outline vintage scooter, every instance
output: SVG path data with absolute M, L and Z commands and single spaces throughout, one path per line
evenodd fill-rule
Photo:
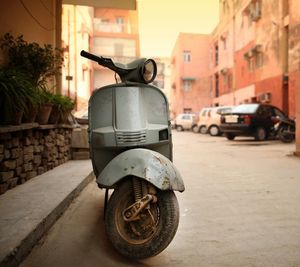
M 114 63 L 110 58 L 99 57 L 84 51 L 80 51 L 82 56 L 114 71 L 120 78 L 122 82 L 106 86 L 100 88 L 94 91 L 89 101 L 89 139 L 91 150 L 92 164 L 99 188 L 106 188 L 105 201 L 105 224 L 108 237 L 117 251 L 127 257 L 135 259 L 141 259 L 156 255 L 165 249 L 173 239 L 177 230 L 179 221 L 179 207 L 174 191 L 184 192 L 185 188 L 180 174 L 172 162 L 172 139 L 168 105 L 167 99 L 160 89 L 148 84 L 154 80 L 157 70 L 155 61 L 151 59 L 139 59 L 127 64 Z M 113 193 L 108 201 L 108 189 L 114 189 Z

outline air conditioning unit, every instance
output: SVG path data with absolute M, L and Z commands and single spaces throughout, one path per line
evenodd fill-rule
M 222 70 L 220 71 L 222 75 L 225 75 L 223 76 L 227 75 L 228 71 L 228 69 L 226 68 L 222 68 L 224 69 L 220 69 Z
M 257 21 L 261 18 L 261 5 L 259 1 L 255 1 L 257 2 L 250 7 L 252 7 L 250 11 L 250 16 L 251 20 L 256 22 Z
M 271 93 L 263 93 L 265 94 L 261 94 L 259 97 L 259 100 L 262 102 L 267 103 L 265 102 L 270 102 L 271 100 Z

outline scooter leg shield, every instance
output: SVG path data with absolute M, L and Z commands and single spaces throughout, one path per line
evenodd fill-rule
M 183 192 L 185 189 L 182 178 L 179 172 L 170 160 L 161 154 L 151 150 L 145 149 L 131 149 L 120 154 L 112 160 L 110 161 L 97 178 L 98 185 L 102 188 L 113 188 L 115 184 L 125 177 L 130 176 L 135 176 L 144 179 L 161 190 L 170 190 Z

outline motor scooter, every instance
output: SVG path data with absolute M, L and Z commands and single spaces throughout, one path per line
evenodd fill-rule
M 294 141 L 295 139 L 295 135 L 296 125 L 295 120 L 294 120 L 287 118 L 280 118 L 278 124 L 278 134 L 277 132 L 278 137 L 282 142 L 286 143 L 290 143 Z
M 105 225 L 108 236 L 115 249 L 124 256 L 135 259 L 141 259 L 157 255 L 167 247 L 174 237 L 179 223 L 179 205 L 174 191 L 184 192 L 185 188 L 181 175 L 172 162 L 172 138 L 168 104 L 167 99 L 160 89 L 150 84 L 155 78 L 157 70 L 155 61 L 151 59 L 138 59 L 128 64 L 114 63 L 112 59 L 97 56 L 81 50 L 82 56 L 110 69 L 119 75 L 122 82 L 105 86 L 95 90 L 89 100 L 89 139 L 92 164 L 98 186 L 106 189 L 105 198 Z M 108 189 L 115 189 L 108 200 Z

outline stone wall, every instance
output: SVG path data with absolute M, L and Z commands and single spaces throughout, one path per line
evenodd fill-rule
M 4 194 L 7 190 L 25 182 L 32 178 L 68 161 L 71 157 L 71 138 L 72 130 L 70 126 L 58 126 L 50 125 L 40 126 L 35 123 L 31 124 L 23 124 L 20 126 L 4 127 L 0 127 L 0 194 Z

